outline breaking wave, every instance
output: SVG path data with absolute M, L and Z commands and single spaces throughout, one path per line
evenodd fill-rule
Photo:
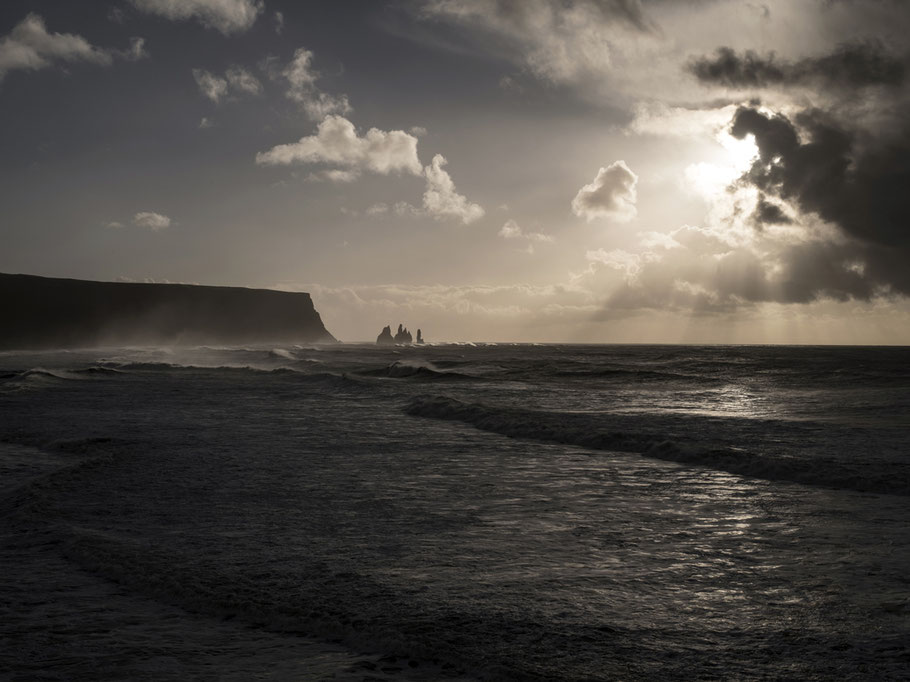
M 699 465 L 742 476 L 773 481 L 783 481 L 821 487 L 906 496 L 910 496 L 910 472 L 896 463 L 890 466 L 880 463 L 873 465 L 857 461 L 851 463 L 820 458 L 802 459 L 781 453 L 767 454 L 749 451 L 728 445 L 701 442 L 697 440 L 655 432 L 627 431 L 611 428 L 609 415 L 552 412 L 490 406 L 478 403 L 469 403 L 443 396 L 417 396 L 404 407 L 407 415 L 462 422 L 483 430 L 511 437 L 559 443 L 592 449 L 635 453 L 658 459 L 685 464 Z
M 16 390 L 32 388 L 50 387 L 61 382 L 83 381 L 101 378 L 124 373 L 119 370 L 113 368 L 98 366 L 91 366 L 83 368 L 67 369 L 36 367 L 27 370 L 15 372 L 5 372 L 0 375 L 0 384 L 8 390 Z
M 442 370 L 438 366 L 428 362 L 412 361 L 396 361 L 382 368 L 356 372 L 362 376 L 431 381 L 479 381 L 480 378 L 462 373 Z

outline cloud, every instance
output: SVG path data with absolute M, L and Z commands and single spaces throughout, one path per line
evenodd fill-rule
M 427 216 L 437 220 L 455 218 L 465 224 L 469 224 L 481 218 L 485 213 L 484 209 L 477 204 L 468 201 L 465 196 L 458 193 L 450 176 L 443 167 L 447 162 L 442 155 L 436 154 L 429 165 L 421 170 L 426 182 L 426 188 L 422 198 L 422 207 L 417 207 L 403 200 L 390 205 L 384 202 L 375 203 L 366 209 L 365 214 L 369 216 L 377 216 L 393 213 L 397 216 Z M 545 235 L 534 235 L 541 237 L 546 241 Z
M 628 276 L 634 276 L 641 269 L 642 263 L 647 261 L 647 255 L 638 254 L 619 249 L 608 251 L 602 248 L 599 249 L 586 251 L 585 257 L 587 261 L 594 263 L 599 263 L 607 266 L 611 268 L 625 272 Z
M 605 168 L 601 167 L 593 181 L 580 189 L 571 203 L 573 213 L 590 221 L 596 218 L 604 218 L 622 222 L 628 221 L 636 217 L 636 185 L 638 178 L 622 159 Z
M 426 215 L 425 211 L 405 201 L 398 201 L 391 205 L 384 202 L 378 202 L 371 205 L 362 213 L 369 217 L 375 217 L 389 214 L 393 214 L 399 217 L 412 216 L 422 216 Z M 358 215 L 357 211 L 347 211 L 353 215 Z
M 195 19 L 207 28 L 213 28 L 225 35 L 245 31 L 252 27 L 264 6 L 262 0 L 131 0 L 133 6 L 142 11 L 158 15 L 171 20 L 184 20 Z
M 692 60 L 686 67 L 702 83 L 738 89 L 781 87 L 818 83 L 827 88 L 855 89 L 871 86 L 899 86 L 905 81 L 905 62 L 889 54 L 879 41 L 867 41 L 842 45 L 828 55 L 791 61 L 778 59 L 773 52 L 763 57 L 750 50 L 739 55 L 729 47 L 719 47 L 713 57 L 703 57 Z
M 130 40 L 130 46 L 128 49 L 119 51 L 119 56 L 129 61 L 136 61 L 142 59 L 148 58 L 149 54 L 145 46 L 145 39 L 141 37 L 132 37 Z
M 232 93 L 242 93 L 256 95 L 261 94 L 262 90 L 260 82 L 247 70 L 238 66 L 233 66 L 226 71 L 223 78 L 202 69 L 193 69 L 192 73 L 201 93 L 216 104 Z
M 524 90 L 523 86 L 512 76 L 508 75 L 501 77 L 498 84 L 501 89 L 506 92 L 518 95 L 522 94 Z
M 632 134 L 677 137 L 689 137 L 704 136 L 715 137 L 728 126 L 738 105 L 732 104 L 719 107 L 713 106 L 690 108 L 669 106 L 661 102 L 639 102 L 633 109 L 634 117 L 624 131 L 628 134 Z
M 553 338 L 553 332 L 566 334 L 565 322 L 583 323 L 599 310 L 588 291 L 561 285 L 537 285 L 522 283 L 503 285 L 454 286 L 439 284 L 418 285 L 400 284 L 360 285 L 333 287 L 309 283 L 300 283 L 293 285 L 278 285 L 280 289 L 302 290 L 310 292 L 320 310 L 330 310 L 332 319 L 325 322 L 343 338 L 354 340 L 369 338 L 374 339 L 381 327 L 393 321 L 400 321 L 414 328 L 421 327 L 429 341 L 467 339 L 473 340 L 512 339 L 527 335 L 531 327 L 538 328 L 539 338 Z
M 505 239 L 525 239 L 532 242 L 553 242 L 554 238 L 550 235 L 537 232 L 526 233 L 515 220 L 509 219 L 504 224 L 497 235 Z
M 844 128 L 818 110 L 808 110 L 797 115 L 793 121 L 783 115 L 766 113 L 754 108 L 741 107 L 734 117 L 731 132 L 737 139 L 753 134 L 760 155 L 743 179 L 761 190 L 797 204 L 803 212 L 813 213 L 843 229 L 846 234 L 865 242 L 910 249 L 910 196 L 905 189 L 910 186 L 910 129 L 885 142 L 863 150 L 857 149 L 856 134 Z
M 296 102 L 312 120 L 319 121 L 332 114 L 345 115 L 353 111 L 345 94 L 337 96 L 328 94 L 319 90 L 316 84 L 319 74 L 312 68 L 313 53 L 305 48 L 299 48 L 295 52 L 291 62 L 281 71 L 281 75 L 287 80 L 289 86 L 285 96 Z
M 193 69 L 192 73 L 201 93 L 213 102 L 217 103 L 228 94 L 228 84 L 226 79 L 217 76 L 203 69 Z
M 149 229 L 153 231 L 159 231 L 167 228 L 172 225 L 172 220 L 167 216 L 153 212 L 137 212 L 133 218 L 133 224 L 138 227 Z
M 31 12 L 6 36 L 0 39 L 0 81 L 9 72 L 15 70 L 37 70 L 49 67 L 58 62 L 75 62 L 80 61 L 104 65 L 111 65 L 112 59 L 110 51 L 93 46 L 81 36 L 70 34 L 48 33 L 43 18 Z
M 895 127 L 865 128 L 854 120 L 852 127 L 815 108 L 784 114 L 746 105 L 734 112 L 728 132 L 736 139 L 753 139 L 758 154 L 729 191 L 717 193 L 708 220 L 714 222 L 704 227 L 686 226 L 665 234 L 642 234 L 638 250 L 588 251 L 589 268 L 583 275 L 588 286 L 604 271 L 622 273 L 624 282 L 609 293 L 600 319 L 626 316 L 637 310 L 674 310 L 724 314 L 761 305 L 825 304 L 831 302 L 892 300 L 910 294 L 910 199 L 903 188 L 910 186 L 910 126 L 904 120 Z
M 465 224 L 469 224 L 481 218 L 485 213 L 484 209 L 477 204 L 469 202 L 465 196 L 457 193 L 454 183 L 448 173 L 442 167 L 448 163 L 441 154 L 436 154 L 433 158 L 431 164 L 424 169 L 427 185 L 423 197 L 423 207 L 426 213 L 436 219 L 442 219 L 450 217 L 458 218 Z
M 323 182 L 325 181 L 337 183 L 345 183 L 352 182 L 360 177 L 359 170 L 328 169 L 311 173 L 307 176 L 307 180 L 313 182 Z
M 611 315 L 636 309 L 691 310 L 702 312 L 729 312 L 737 308 L 764 303 L 804 304 L 820 300 L 869 300 L 882 293 L 877 283 L 867 275 L 851 246 L 813 238 L 795 243 L 776 242 L 772 240 L 750 243 L 731 243 L 707 228 L 687 227 L 671 233 L 674 242 L 638 253 L 599 250 L 586 255 L 593 264 L 622 272 L 626 281 L 609 295 L 605 309 Z
M 509 218 L 500 230 L 498 235 L 506 239 L 518 238 L 523 234 L 519 225 L 513 220 Z
M 780 206 L 768 201 L 764 196 L 760 194 L 753 217 L 753 222 L 759 230 L 766 224 L 775 224 L 779 225 L 792 224 L 793 220 L 784 212 Z
M 247 70 L 238 66 L 233 66 L 225 72 L 226 79 L 232 91 L 237 92 L 244 92 L 250 94 L 257 95 L 262 92 L 262 87 L 259 81 Z
M 644 10 L 639 0 L 493 0 L 432 0 L 421 5 L 417 15 L 424 19 L 445 21 L 471 29 L 476 34 L 478 29 L 494 36 L 495 40 L 484 39 L 483 44 L 499 43 L 498 49 L 517 54 L 516 61 L 520 61 L 536 75 L 545 80 L 558 83 L 575 82 L 601 74 L 613 65 L 614 43 L 619 34 L 626 32 L 637 36 L 658 32 L 657 27 Z
M 274 22 L 275 26 L 275 30 L 276 34 L 280 35 L 283 31 L 284 27 L 284 14 L 280 11 L 275 11 L 273 15 Z
M 417 138 L 401 130 L 387 131 L 371 128 L 361 138 L 352 123 L 340 115 L 327 116 L 319 125 L 315 135 L 306 136 L 294 143 L 278 145 L 267 151 L 256 154 L 256 163 L 262 165 L 288 165 L 296 163 L 323 163 L 355 172 L 371 172 L 385 175 L 396 171 L 420 176 L 424 171 L 417 155 Z
M 870 141 L 868 131 L 854 131 L 846 128 L 824 113 L 814 109 L 801 112 L 794 119 L 742 106 L 734 117 L 731 131 L 735 138 L 753 134 L 760 156 L 741 180 L 743 184 L 795 206 L 805 215 L 815 215 L 840 229 L 840 240 L 813 251 L 820 261 L 830 265 L 825 269 L 811 268 L 811 272 L 826 276 L 819 287 L 829 291 L 836 291 L 832 273 L 839 273 L 844 294 L 866 299 L 874 292 L 890 291 L 910 296 L 910 271 L 906 266 L 910 253 L 910 196 L 905 189 L 910 186 L 910 127 L 905 122 L 902 130 L 878 131 L 880 139 Z M 805 267 L 809 260 L 803 252 L 794 252 L 791 261 Z
M 424 214 L 423 210 L 404 201 L 399 201 L 392 205 L 391 210 L 395 215 L 400 217 L 409 216 L 420 216 Z

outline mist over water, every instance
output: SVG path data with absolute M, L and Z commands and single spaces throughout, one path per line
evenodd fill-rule
M 910 673 L 907 568 L 910 562 L 910 348 L 454 345 L 401 348 L 289 345 L 278 347 L 215 347 L 0 354 L 0 573 L 0 598 L 1 668 L 68 678 L 112 677 L 274 679 L 681 679 L 718 678 L 901 679 Z

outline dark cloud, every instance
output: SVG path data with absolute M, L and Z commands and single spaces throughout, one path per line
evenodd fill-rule
M 891 282 L 887 282 L 869 272 L 863 256 L 864 248 L 821 241 L 812 241 L 789 247 L 782 255 L 780 265 L 781 269 L 775 283 L 768 292 L 767 299 L 783 303 L 806 303 L 823 298 L 843 301 L 848 299 L 869 300 L 883 289 L 891 288 Z
M 702 83 L 734 88 L 757 88 L 782 87 L 818 83 L 827 88 L 843 88 L 854 89 L 869 86 L 898 86 L 904 83 L 906 71 L 905 60 L 891 55 L 879 41 L 867 41 L 842 45 L 827 55 L 794 61 L 780 60 L 772 53 L 762 56 L 750 50 L 740 54 L 728 47 L 718 47 L 713 57 L 703 57 L 692 60 L 686 67 Z
M 767 224 L 785 225 L 793 222 L 791 218 L 776 204 L 769 202 L 764 196 L 760 196 L 752 217 L 753 222 L 758 229 Z
M 886 293 L 910 293 L 910 277 L 899 267 L 894 253 L 875 248 L 815 239 L 785 247 L 769 258 L 744 247 L 731 247 L 725 251 L 712 253 L 683 246 L 663 251 L 658 258 L 644 262 L 635 277 L 613 292 L 604 311 L 605 316 L 639 308 L 685 310 L 724 314 L 745 305 L 769 302 L 784 304 L 805 304 L 824 299 L 842 301 L 852 300 L 869 301 Z
M 865 243 L 910 249 L 910 147 L 910 129 L 894 139 L 859 152 L 856 143 L 856 134 L 845 129 L 818 110 L 803 112 L 793 122 L 781 115 L 770 115 L 753 108 L 741 107 L 734 116 L 731 134 L 740 139 L 752 133 L 759 150 L 759 157 L 743 179 L 765 192 L 796 203 L 803 212 L 816 214 L 825 220 L 841 227 L 845 233 Z
M 887 140 L 868 145 L 861 149 L 857 143 L 858 133 L 844 128 L 823 112 L 812 110 L 801 113 L 792 121 L 781 115 L 766 114 L 754 108 L 741 107 L 734 116 L 731 132 L 737 139 L 752 134 L 759 149 L 759 157 L 741 181 L 756 187 L 766 194 L 794 203 L 803 213 L 816 215 L 841 229 L 847 240 L 844 245 L 815 247 L 808 251 L 790 250 L 786 265 L 794 280 L 805 283 L 814 290 L 837 298 L 837 291 L 855 298 L 868 298 L 875 287 L 910 295 L 910 281 L 906 264 L 910 256 L 910 144 L 910 127 L 887 136 Z M 770 216 L 778 207 L 771 204 L 765 211 Z M 800 300 L 809 293 L 794 293 L 791 297 Z M 759 203 L 759 213 L 767 202 L 764 197 Z

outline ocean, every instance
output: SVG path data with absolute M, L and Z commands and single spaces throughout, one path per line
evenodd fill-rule
M 423 680 L 909 679 L 910 655 L 910 348 L 719 346 L 436 345 L 387 348 L 344 344 L 329 346 L 142 348 L 0 354 L 0 679 Z

